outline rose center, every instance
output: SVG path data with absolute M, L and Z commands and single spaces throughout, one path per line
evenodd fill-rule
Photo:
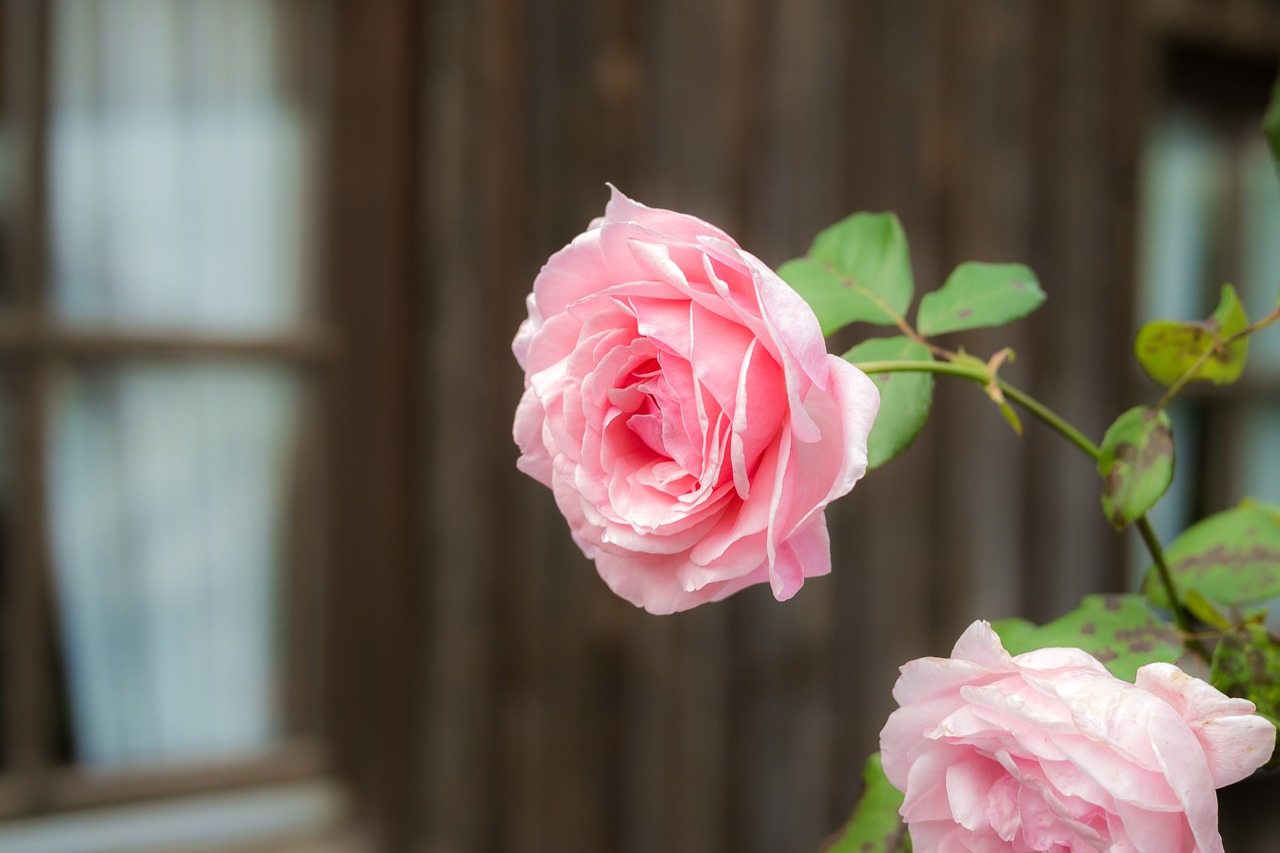
M 638 360 L 622 377 L 609 395 L 610 401 L 617 409 L 626 427 L 655 456 L 644 466 L 648 472 L 642 477 L 646 484 L 670 495 L 678 495 L 698 488 L 697 473 L 701 464 L 701 443 L 697 427 L 697 413 L 685 411 L 690 404 L 672 386 L 671 378 L 664 369 L 661 353 Z
M 625 414 L 628 428 L 643 441 L 645 445 L 665 458 L 671 458 L 663 442 L 663 407 L 659 397 L 660 391 L 657 387 L 661 379 L 662 369 L 657 359 L 650 356 L 634 367 L 611 395 L 611 401 Z

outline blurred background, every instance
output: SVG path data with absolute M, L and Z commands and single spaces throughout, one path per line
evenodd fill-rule
M 816 231 L 855 210 L 897 210 L 910 238 L 918 292 L 936 287 L 960 260 L 1023 261 L 1037 270 L 1050 301 L 1026 324 L 957 340 L 981 356 L 1011 344 L 1019 358 L 1002 373 L 1097 437 L 1120 411 L 1159 393 L 1131 364 L 1130 340 L 1146 319 L 1206 317 L 1230 280 L 1255 318 L 1270 309 L 1280 284 L 1280 187 L 1258 130 L 1280 57 L 1280 4 L 1272 0 L 738 0 L 4 0 L 0 17 L 0 851 L 418 851 L 422 853 L 814 851 L 848 814 L 904 660 L 944 652 L 973 618 L 1057 617 L 1090 591 L 1129 589 L 1146 566 L 1133 543 L 1104 524 L 1092 464 L 1033 421 L 1019 440 L 974 387 L 940 382 L 933 419 L 909 452 L 870 476 L 831 512 L 836 570 L 781 605 L 761 586 L 692 613 L 654 618 L 613 597 L 572 544 L 547 490 L 516 472 L 509 427 L 523 379 L 508 349 L 539 264 L 602 212 L 610 180 L 639 201 L 711 219 L 772 266 L 803 252 Z M 1156 518 L 1164 536 L 1246 494 L 1280 501 L 1280 334 L 1255 340 L 1245 381 L 1228 389 L 1187 392 L 1176 413 L 1179 477 Z M 1273 850 L 1276 786 L 1255 779 L 1224 798 L 1228 850 Z

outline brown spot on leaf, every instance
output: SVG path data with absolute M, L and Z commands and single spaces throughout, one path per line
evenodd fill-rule
M 1114 461 L 1107 474 L 1105 485 L 1105 492 L 1107 496 L 1114 497 L 1119 491 L 1124 482 L 1127 471 L 1137 454 L 1135 446 L 1128 442 L 1118 442 L 1115 446 L 1113 452 Z
M 1115 659 L 1119 656 L 1115 651 L 1108 647 L 1092 651 L 1091 654 L 1102 663 L 1105 664 Z
M 1015 290 L 1020 291 L 1025 291 L 1027 288 L 1027 283 L 1020 280 L 1014 280 L 1010 282 L 1010 287 Z
M 1096 633 L 1096 625 L 1090 621 L 1081 625 L 1080 629 L 1080 633 L 1087 635 L 1092 635 Z
M 960 319 L 965 319 L 972 315 L 972 309 L 968 308 L 961 308 L 956 313 L 956 317 Z
M 1122 609 L 1123 603 L 1122 599 L 1118 596 L 1106 596 L 1104 599 L 1104 608 L 1108 611 L 1118 611 Z
M 1148 439 L 1143 449 L 1139 463 L 1140 469 L 1145 469 L 1172 455 L 1173 451 L 1172 433 L 1167 424 L 1159 424 L 1148 434 Z
M 1189 555 L 1178 560 L 1170 567 L 1175 574 L 1193 574 L 1200 577 L 1211 571 L 1223 571 L 1235 575 L 1258 570 L 1258 564 L 1280 563 L 1280 551 L 1258 544 L 1247 547 L 1228 548 L 1226 544 L 1220 544 L 1199 553 Z
M 1115 639 L 1123 644 L 1130 653 L 1148 653 L 1154 651 L 1158 643 L 1171 644 L 1175 646 L 1180 644 L 1180 640 L 1177 634 L 1157 621 L 1153 620 L 1148 621 L 1131 629 L 1122 629 L 1115 632 Z

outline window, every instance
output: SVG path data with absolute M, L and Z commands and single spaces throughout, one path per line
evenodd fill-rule
M 165 849 L 179 842 L 242 843 L 326 832 L 343 818 L 345 790 L 329 777 L 328 721 L 323 718 L 327 407 L 339 335 L 326 308 L 322 246 L 328 4 L 303 0 L 5 0 L 0 28 L 0 632 L 0 716 L 0 850 Z M 131 813 L 83 810 L 108 804 L 133 804 Z
M 1143 196 L 1142 275 L 1136 321 L 1140 324 L 1160 317 L 1187 319 L 1206 317 L 1216 307 L 1221 284 L 1234 284 L 1252 320 L 1263 316 L 1273 309 L 1280 280 L 1280 184 L 1259 127 L 1277 71 L 1275 57 L 1253 57 L 1175 41 L 1165 55 L 1165 90 L 1148 131 L 1144 155 Z M 1243 495 L 1280 502 L 1280 337 L 1269 329 L 1251 339 L 1246 373 L 1239 383 L 1220 388 L 1191 384 L 1171 409 L 1179 455 L 1174 482 L 1152 519 L 1166 540 L 1196 519 L 1235 504 Z

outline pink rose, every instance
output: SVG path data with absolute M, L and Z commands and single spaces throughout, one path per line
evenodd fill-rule
M 926 658 L 906 664 L 893 692 L 901 707 L 891 715 L 880 736 L 883 764 L 888 780 L 906 795 L 901 811 L 917 851 L 1130 851 L 1176 853 L 1221 851 L 1215 789 L 1240 780 L 1268 761 L 1277 733 L 1248 700 L 1230 698 L 1170 664 L 1154 663 L 1139 668 L 1135 685 L 1116 679 L 1093 656 L 1074 648 L 1048 648 L 1010 657 L 987 622 L 975 622 L 957 642 L 950 659 Z
M 826 351 L 817 319 L 801 297 L 723 231 L 690 215 L 645 207 L 614 190 L 604 216 L 547 261 L 535 281 L 513 349 L 527 375 L 514 426 L 520 469 L 551 488 L 577 542 L 615 593 L 656 614 L 684 610 L 767 580 L 779 601 L 793 596 L 805 578 L 830 572 L 829 542 L 823 509 L 851 489 L 867 468 L 866 440 L 880 401 L 876 387 L 860 370 Z

